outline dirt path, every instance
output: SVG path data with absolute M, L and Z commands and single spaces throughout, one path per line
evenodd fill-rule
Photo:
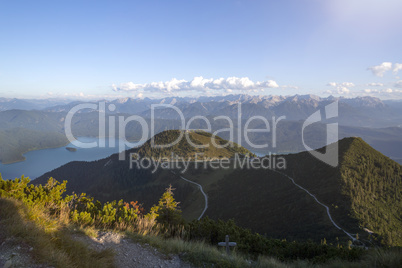
M 190 183 L 197 185 L 203 195 L 205 200 L 205 204 L 204 209 L 201 214 L 198 218 L 197 220 L 199 220 L 201 219 L 208 208 L 208 197 L 204 191 L 202 186 L 199 184 L 185 178 L 179 175 L 180 178 Z M 177 174 L 172 171 L 170 171 L 174 174 Z
M 357 239 L 351 234 L 336 224 L 332 218 L 331 213 L 330 215 L 329 207 L 322 203 L 317 199 L 315 195 L 312 194 L 306 189 L 295 182 L 294 179 L 287 175 L 283 173 L 272 169 L 272 171 L 276 172 L 286 177 L 291 180 L 293 184 L 304 191 L 312 197 L 313 197 L 315 201 L 326 209 L 327 213 L 328 216 L 333 225 L 338 229 L 342 231 L 349 237 L 354 241 Z
M 98 232 L 98 236 L 93 238 L 80 233 L 73 234 L 71 237 L 84 243 L 89 247 L 97 251 L 101 251 L 110 248 L 115 254 L 115 263 L 116 267 L 121 268 L 141 267 L 148 268 L 179 268 L 177 267 L 191 268 L 191 265 L 180 260 L 179 255 L 166 255 L 159 252 L 154 248 L 146 244 L 142 245 L 124 237 L 125 236 L 112 232 Z M 45 264 L 38 264 L 31 256 L 33 248 L 20 240 L 6 235 L 0 224 L 0 268 L 10 268 L 14 267 L 29 268 L 52 268 L 52 266 Z
M 159 252 L 154 248 L 146 244 L 143 245 L 136 243 L 122 235 L 112 232 L 98 232 L 98 236 L 95 238 L 89 237 L 85 235 L 75 235 L 75 238 L 86 243 L 93 249 L 99 251 L 111 248 L 115 253 L 115 260 L 116 266 L 120 268 L 130 267 L 159 268 L 164 267 L 168 268 L 183 267 L 190 268 L 192 266 L 180 260 L 179 255 L 165 255 Z
M 187 179 L 182 176 L 179 175 L 172 171 L 170 172 L 178 176 L 183 180 L 196 185 L 200 190 L 204 197 L 205 203 L 204 209 L 201 214 L 198 218 L 197 220 L 200 220 L 203 216 L 208 208 L 208 197 L 204 191 L 202 186 L 201 185 L 197 183 Z M 164 168 L 167 168 L 168 166 L 168 164 L 167 163 L 163 163 L 160 165 Z

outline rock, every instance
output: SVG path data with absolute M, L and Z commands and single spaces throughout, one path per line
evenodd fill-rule
M 3 268 L 8 268 L 12 267 L 12 260 L 8 260 L 3 266 Z

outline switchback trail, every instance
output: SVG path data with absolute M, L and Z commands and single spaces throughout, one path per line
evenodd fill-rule
M 179 175 L 178 175 L 179 177 L 184 180 L 193 184 L 197 185 L 204 197 L 205 201 L 205 205 L 204 209 L 198 219 L 199 221 L 202 218 L 208 207 L 208 197 L 204 191 L 202 186 L 199 184 L 185 178 Z M 175 172 L 171 171 L 173 174 L 177 175 Z
M 353 240 L 351 241 L 355 241 L 357 240 L 353 235 L 346 231 L 335 223 L 334 220 L 333 220 L 329 210 L 329 207 L 320 202 L 316 197 L 316 196 L 311 193 L 306 189 L 295 182 L 294 179 L 287 175 L 281 172 L 271 169 L 271 170 L 280 174 L 286 177 L 291 180 L 293 184 L 304 191 L 308 194 L 315 199 L 316 202 L 325 208 L 326 208 L 327 214 L 330 220 L 334 226 L 338 229 L 342 231 L 348 236 Z

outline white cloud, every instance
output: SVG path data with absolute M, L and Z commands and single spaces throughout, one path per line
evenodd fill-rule
M 364 89 L 364 92 L 367 93 L 378 93 L 379 91 L 375 89 Z
M 339 95 L 340 94 L 349 94 L 350 92 L 351 91 L 347 88 L 345 87 L 341 87 L 337 89 Z
M 342 86 L 347 87 L 354 87 L 355 85 L 353 83 L 349 82 L 346 82 L 342 83 Z
M 299 89 L 299 87 L 298 86 L 290 85 L 282 85 L 284 86 L 279 86 L 283 89 Z
M 402 88 L 402 80 L 397 81 L 394 85 L 394 87 L 401 88 Z
M 328 92 L 331 94 L 349 94 L 350 92 L 350 87 L 354 87 L 355 86 L 354 83 L 350 82 L 337 83 L 335 82 L 330 82 L 326 85 L 329 86 L 330 86 L 334 88 L 334 90 L 330 90 L 326 92 Z
M 393 71 L 394 75 L 397 75 L 400 69 L 401 71 L 402 69 L 402 64 L 400 63 L 395 63 L 394 66 Z
M 392 63 L 390 62 L 384 62 L 379 65 L 373 66 L 368 68 L 368 70 L 371 70 L 374 75 L 381 77 L 383 77 L 385 72 L 386 72 L 392 69 Z
M 374 75 L 381 77 L 383 77 L 385 73 L 392 70 L 393 74 L 396 75 L 397 75 L 400 70 L 402 70 L 402 63 L 383 62 L 379 65 L 373 66 L 368 68 L 368 70 L 371 70 Z
M 353 87 L 355 86 L 354 83 L 350 82 L 337 83 L 335 82 L 330 82 L 326 85 L 334 87 Z
M 382 83 L 368 83 L 367 86 L 373 86 L 377 87 L 378 85 L 378 87 L 383 86 L 385 85 Z
M 337 86 L 337 83 L 333 82 L 330 82 L 326 85 L 330 86 L 335 87 Z
M 113 83 L 112 88 L 115 91 L 124 91 L 147 92 L 160 92 L 169 94 L 174 92 L 187 91 L 197 91 L 206 92 L 219 90 L 223 90 L 227 92 L 231 92 L 235 90 L 240 91 L 247 91 L 251 92 L 254 90 L 259 90 L 269 88 L 279 88 L 278 84 L 272 80 L 254 82 L 247 77 L 232 77 L 215 79 L 211 78 L 208 79 L 201 76 L 197 77 L 194 77 L 191 81 L 181 80 L 174 78 L 169 81 L 163 82 L 154 82 L 142 84 L 136 84 L 132 82 L 123 83 L 118 86 Z

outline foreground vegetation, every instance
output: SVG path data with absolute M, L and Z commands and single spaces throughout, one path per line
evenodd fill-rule
M 38 261 L 48 263 L 57 267 L 113 267 L 113 253 L 109 251 L 96 252 L 89 249 L 84 245 L 71 238 L 74 229 L 80 229 L 92 234 L 94 229 L 110 229 L 120 232 L 125 232 L 129 237 L 152 245 L 167 253 L 180 253 L 182 258 L 196 265 L 215 265 L 215 267 L 276 267 L 320 265 L 357 267 L 361 265 L 370 266 L 381 265 L 391 267 L 402 264 L 401 249 L 365 250 L 347 245 L 327 245 L 325 241 L 320 244 L 309 242 L 289 242 L 282 240 L 270 239 L 237 226 L 233 221 L 214 221 L 207 218 L 189 223 L 184 222 L 170 186 L 160 199 L 159 203 L 154 205 L 146 215 L 138 202 L 108 202 L 103 204 L 84 194 L 64 195 L 67 181 L 60 183 L 51 178 L 45 186 L 28 185 L 30 179 L 24 178 L 6 181 L 0 177 L 0 210 L 1 224 L 6 227 L 8 233 L 21 239 L 34 247 L 33 253 Z M 216 247 L 217 242 L 223 241 L 226 234 L 230 235 L 232 241 L 236 241 L 238 245 L 230 257 Z

